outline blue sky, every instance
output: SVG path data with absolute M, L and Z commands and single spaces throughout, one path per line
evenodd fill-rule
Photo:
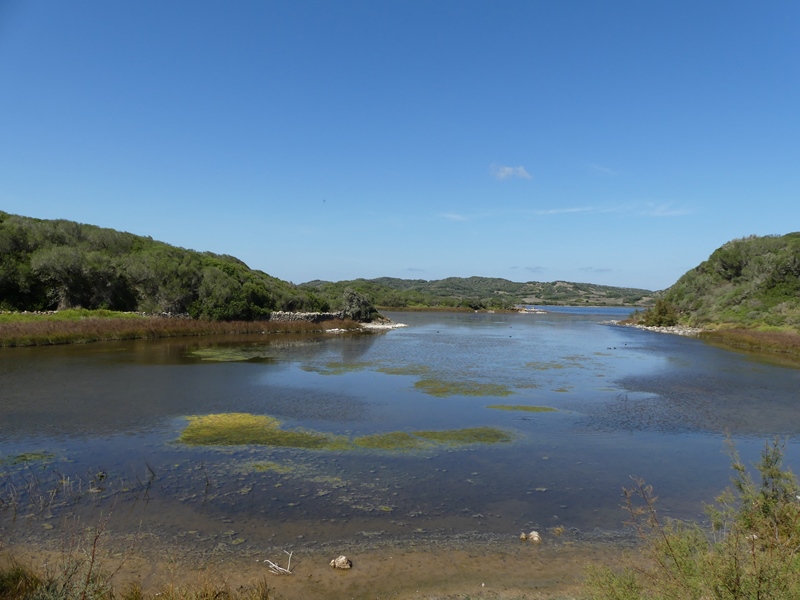
M 148 235 L 178 246 L 235 255 L 253 267 L 294 282 L 388 276 L 426 279 L 479 275 L 529 282 L 562 280 L 663 289 L 729 239 L 755 234 L 783 234 L 800 228 L 800 1 L 444 1 L 170 1 L 0 0 L 0 210 L 41 218 L 63 218 Z

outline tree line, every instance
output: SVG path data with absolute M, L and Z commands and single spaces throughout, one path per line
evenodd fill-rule
M 153 313 L 189 313 L 192 317 L 214 320 L 249 320 L 267 317 L 273 311 L 326 311 L 341 308 L 342 300 L 336 301 L 337 306 L 313 293 L 249 267 L 236 257 L 180 248 L 142 236 L 65 220 L 41 220 L 0 212 L 0 308 L 7 310 L 49 310 L 81 307 Z

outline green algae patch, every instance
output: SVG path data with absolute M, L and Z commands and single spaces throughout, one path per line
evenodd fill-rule
M 262 348 L 228 347 L 212 347 L 210 348 L 199 348 L 191 351 L 190 355 L 204 361 L 221 362 L 257 362 L 274 360 L 274 358 Z
M 4 458 L 0 458 L 0 464 L 12 465 L 16 465 L 33 462 L 38 462 L 51 460 L 55 458 L 55 455 L 48 452 L 43 451 L 39 452 L 32 452 L 11 456 Z
M 527 363 L 526 364 L 527 367 L 537 370 L 543 370 L 562 369 L 567 368 L 565 364 L 557 362 L 547 362 L 536 361 Z
M 510 411 L 519 411 L 536 413 L 557 412 L 557 409 L 550 407 L 542 406 L 520 405 L 511 405 L 498 404 L 486 406 L 487 408 L 492 409 Z
M 512 390 L 506 386 L 501 384 L 488 384 L 472 381 L 449 381 L 437 379 L 424 379 L 416 382 L 414 387 L 419 390 L 427 394 L 438 397 L 447 397 L 455 395 L 466 396 L 505 396 L 513 394 Z
M 371 366 L 373 364 L 369 362 L 348 363 L 340 362 L 329 362 L 323 366 L 315 365 L 305 365 L 300 368 L 303 370 L 309 372 L 314 372 L 323 375 L 342 375 L 348 373 L 361 371 Z
M 289 466 L 270 461 L 260 462 L 252 463 L 252 469 L 257 472 L 273 472 L 281 474 L 287 474 L 292 472 L 293 468 Z
M 506 443 L 512 441 L 512 436 L 508 433 L 502 430 L 491 427 L 477 427 L 471 428 L 452 430 L 428 431 L 418 431 L 412 432 L 415 436 L 441 444 L 455 445 L 476 444 L 487 444 Z
M 378 368 L 377 371 L 385 374 L 394 375 L 415 375 L 420 376 L 428 374 L 430 371 L 430 367 L 423 365 L 407 365 L 409 366 L 397 367 L 386 367 Z
M 382 450 L 409 451 L 422 448 L 429 445 L 426 441 L 414 435 L 404 432 L 390 432 L 361 436 L 353 439 L 354 445 L 362 448 Z
M 191 445 L 217 445 L 224 446 L 247 445 L 259 445 L 311 449 L 338 448 L 343 442 L 336 436 L 331 436 L 317 432 L 298 429 L 292 430 L 284 430 L 280 428 L 280 421 L 270 416 L 244 413 L 223 413 L 188 417 L 189 423 L 179 438 L 180 442 Z

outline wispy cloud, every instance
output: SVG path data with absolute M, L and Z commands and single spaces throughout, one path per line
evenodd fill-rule
M 531 179 L 532 177 L 523 166 L 514 167 L 502 165 L 492 164 L 490 167 L 490 172 L 497 180 L 504 180 L 510 178 L 514 178 Z
M 426 269 L 410 267 L 406 270 L 410 272 L 425 272 L 426 270 Z
M 526 266 L 525 269 L 526 270 L 532 273 L 542 273 L 547 270 L 547 268 L 543 266 Z
M 547 209 L 537 210 L 533 211 L 534 214 L 543 216 L 547 215 L 566 214 L 572 213 L 593 212 L 597 212 L 600 210 L 594 207 L 593 207 L 569 207 L 565 208 L 561 208 Z
M 589 166 L 590 171 L 610 176 L 617 176 L 618 172 L 614 170 L 607 167 L 602 166 L 592 162 Z
M 667 217 L 684 216 L 693 213 L 690 209 L 679 207 L 673 207 L 671 203 L 664 203 L 660 204 L 652 203 L 647 203 L 646 207 L 640 211 L 640 215 L 650 217 Z
M 583 267 L 578 269 L 583 272 L 600 273 L 606 273 L 614 271 L 610 268 L 600 267 Z
M 468 217 L 460 214 L 452 213 L 443 213 L 439 216 L 445 219 L 453 221 L 467 221 Z

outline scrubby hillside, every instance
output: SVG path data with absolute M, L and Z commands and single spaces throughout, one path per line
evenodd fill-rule
M 652 302 L 652 292 L 644 289 L 614 287 L 591 284 L 559 281 L 550 283 L 534 282 L 519 283 L 499 278 L 476 277 L 462 278 L 454 277 L 430 281 L 418 279 L 410 280 L 384 277 L 375 279 L 360 279 L 340 282 L 312 281 L 299 286 L 327 299 L 339 297 L 345 289 L 351 288 L 366 296 L 377 306 L 397 308 L 430 307 L 479 309 L 484 308 L 511 308 L 516 304 L 569 305 L 649 306 Z
M 707 260 L 681 277 L 663 296 L 663 301 L 677 310 L 679 320 L 693 326 L 725 325 L 742 327 L 769 326 L 800 328 L 800 232 L 780 236 L 753 236 L 728 242 L 711 254 Z
M 40 220 L 0 212 L 0 310 L 41 310 L 77 307 L 149 312 L 190 313 L 193 317 L 217 320 L 254 319 L 264 317 L 274 310 L 327 310 L 329 305 L 308 291 L 299 290 L 291 284 L 250 268 L 235 257 L 183 249 L 145 237 L 65 220 Z

